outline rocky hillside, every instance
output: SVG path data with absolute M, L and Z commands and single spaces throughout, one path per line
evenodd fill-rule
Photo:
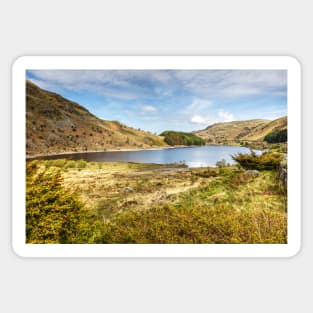
M 204 129 L 194 132 L 198 136 L 204 139 L 207 143 L 214 144 L 220 144 L 236 142 L 243 141 L 263 141 L 265 136 L 275 130 L 281 130 L 287 128 L 287 117 L 283 117 L 273 121 L 267 120 L 258 119 L 242 121 L 227 122 L 223 123 L 218 123 L 211 125 Z
M 49 92 L 40 88 L 29 81 L 26 81 L 26 150 L 27 156 L 41 155 L 66 152 L 94 150 L 101 151 L 107 149 L 130 148 L 145 148 L 167 146 L 162 137 L 154 135 L 151 133 L 129 127 L 118 122 L 99 119 L 82 106 L 74 102 L 70 101 L 55 93 Z

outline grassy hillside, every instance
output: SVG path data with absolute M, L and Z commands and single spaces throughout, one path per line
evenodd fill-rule
M 217 144 L 221 144 L 230 141 L 235 141 L 239 140 L 243 138 L 252 132 L 258 127 L 264 126 L 271 121 L 266 120 L 256 119 L 255 120 L 239 121 L 228 122 L 222 123 L 218 123 L 211 125 L 204 129 L 194 132 L 198 136 L 204 139 L 208 143 Z
M 245 140 L 250 140 L 259 141 L 264 140 L 265 136 L 274 131 L 286 130 L 287 128 L 287 116 L 280 118 L 272 121 L 264 125 L 260 125 L 252 130 L 249 134 L 242 138 Z
M 194 145 L 204 145 L 205 141 L 201 138 L 191 133 L 182 132 L 174 131 L 164 131 L 159 135 L 164 137 L 164 141 L 168 144 L 172 146 L 179 145 L 185 145 L 189 146 Z
M 95 150 L 103 150 L 113 148 L 144 148 L 166 146 L 163 138 L 144 131 L 132 128 L 115 121 L 108 121 L 97 118 L 82 106 L 76 103 L 66 99 L 57 94 L 43 90 L 27 80 L 26 85 L 26 133 L 27 137 L 26 146 L 27 156 L 43 154 L 78 151 Z
M 218 123 L 211 125 L 204 129 L 194 132 L 198 136 L 204 139 L 206 143 L 215 144 L 221 144 L 234 143 L 244 141 L 263 141 L 265 136 L 273 131 L 285 129 L 287 128 L 287 117 L 283 117 L 273 121 L 258 119 L 242 121 L 227 122 L 223 123 Z

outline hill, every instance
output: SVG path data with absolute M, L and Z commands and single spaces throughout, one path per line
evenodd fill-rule
M 159 135 L 164 137 L 164 141 L 168 144 L 172 146 L 179 145 L 191 146 L 192 145 L 204 145 L 205 141 L 201 138 L 195 135 L 195 134 L 183 132 L 173 131 L 164 131 Z
M 260 128 L 266 125 L 270 122 L 269 120 L 255 119 L 254 120 L 238 121 L 228 122 L 222 123 L 218 123 L 211 125 L 204 129 L 194 132 L 198 136 L 204 139 L 208 143 L 217 144 L 221 144 L 230 141 L 236 141 L 241 139 L 245 137 L 255 130 L 256 128 Z
M 195 131 L 194 134 L 200 137 L 206 141 L 206 143 L 215 144 L 222 144 L 243 141 L 263 141 L 265 136 L 269 134 L 274 131 L 282 130 L 283 129 L 287 129 L 287 117 L 283 117 L 273 121 L 260 119 L 256 119 L 250 120 L 229 122 L 221 123 L 217 123 L 209 126 L 203 130 Z
M 271 121 L 265 125 L 260 125 L 254 129 L 246 136 L 242 139 L 254 141 L 259 141 L 264 140 L 265 136 L 269 134 L 274 131 L 279 131 L 288 129 L 287 128 L 287 117 L 285 116 Z
M 57 153 L 93 150 L 102 151 L 106 149 L 125 148 L 145 148 L 167 146 L 162 137 L 154 135 L 151 133 L 129 127 L 119 122 L 103 120 L 90 113 L 86 108 L 55 93 L 44 90 L 29 81 L 26 81 L 26 152 L 27 156 L 42 155 Z

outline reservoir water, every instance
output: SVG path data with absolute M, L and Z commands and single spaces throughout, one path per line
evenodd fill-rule
M 216 162 L 224 159 L 226 163 L 233 164 L 237 163 L 230 157 L 239 153 L 249 153 L 251 150 L 245 147 L 233 146 L 219 146 L 209 145 L 211 146 L 188 147 L 184 147 L 155 150 L 145 150 L 123 151 L 115 151 L 93 152 L 80 153 L 52 155 L 44 157 L 40 157 L 40 159 L 58 159 L 63 158 L 77 160 L 82 159 L 88 161 L 100 162 L 107 161 L 136 162 L 141 163 L 154 163 L 161 164 L 184 163 L 190 167 L 216 166 Z M 258 154 L 263 152 L 258 150 L 252 150 Z

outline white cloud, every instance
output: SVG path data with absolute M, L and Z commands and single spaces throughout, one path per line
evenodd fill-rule
M 226 88 L 222 91 L 226 97 L 231 97 L 246 96 L 257 95 L 261 93 L 262 93 L 262 89 L 257 87 L 249 86 L 236 85 L 232 85 L 232 86 Z
M 104 96 L 109 96 L 122 99 L 135 99 L 143 97 L 165 97 L 174 94 L 178 90 L 182 90 L 190 92 L 195 97 L 200 99 L 220 97 L 226 97 L 231 98 L 255 95 L 278 93 L 282 95 L 286 95 L 287 77 L 286 70 L 35 70 L 30 72 L 36 80 L 62 89 L 75 90 L 94 91 Z
M 151 105 L 143 105 L 142 108 L 143 111 L 146 112 L 150 113 L 152 112 L 156 112 L 157 110 L 157 108 Z
M 287 79 L 286 70 L 198 70 L 180 70 L 174 72 L 175 77 L 186 89 L 200 97 L 207 96 L 212 98 L 217 96 L 222 97 L 230 97 L 230 98 L 246 96 L 257 95 L 264 93 L 271 94 L 278 90 L 284 94 L 286 94 Z
M 221 122 L 227 122 L 234 121 L 234 115 L 230 113 L 223 110 L 219 110 L 221 111 L 218 111 L 218 116 Z
M 209 121 L 205 118 L 199 115 L 193 115 L 190 120 L 191 123 L 196 124 L 200 124 L 204 125 L 208 124 Z
M 211 100 L 198 98 L 194 98 L 190 104 L 185 107 L 181 110 L 180 115 L 182 116 L 183 120 L 186 119 L 190 121 L 191 123 L 196 124 L 206 125 L 211 122 L 212 122 L 211 115 L 212 115 L 211 111 L 213 106 L 213 102 Z
M 201 99 L 197 98 L 192 101 L 192 102 L 187 108 L 187 110 L 194 111 L 202 111 L 206 110 L 213 105 L 212 101 L 205 99 Z
M 192 124 L 196 124 L 203 125 L 207 126 L 216 123 L 225 122 L 229 122 L 235 120 L 235 118 L 233 114 L 229 112 L 222 110 L 218 110 L 220 111 L 214 111 L 209 114 L 205 115 L 200 115 L 196 114 L 192 116 L 189 120 Z
M 161 96 L 166 96 L 172 94 L 172 76 L 171 71 L 163 70 L 30 70 L 29 72 L 36 81 L 41 83 L 42 87 L 45 84 L 49 84 L 50 89 L 65 90 L 88 91 L 95 92 L 105 97 L 111 97 L 121 99 L 137 99 L 150 96 L 154 97 Z

